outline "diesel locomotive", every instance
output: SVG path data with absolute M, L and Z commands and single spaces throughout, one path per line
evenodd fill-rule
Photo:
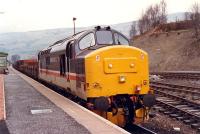
M 140 122 L 148 119 L 148 114 L 150 107 L 154 105 L 155 99 L 153 93 L 150 89 L 149 85 L 148 54 L 142 50 L 129 45 L 129 40 L 121 33 L 109 27 L 102 27 L 98 26 L 93 29 L 83 31 L 64 39 L 58 41 L 38 53 L 38 66 L 36 65 L 38 72 L 36 73 L 39 80 L 44 81 L 50 84 L 55 85 L 80 98 L 86 102 L 88 108 L 98 114 L 118 125 L 123 127 L 127 124 Z

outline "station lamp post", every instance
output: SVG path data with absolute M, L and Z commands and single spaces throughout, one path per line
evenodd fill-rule
M 75 34 L 75 22 L 77 18 L 73 17 L 74 30 L 74 36 Z

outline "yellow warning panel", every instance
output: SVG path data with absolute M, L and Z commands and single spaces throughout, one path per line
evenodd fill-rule
M 126 58 L 104 58 L 104 69 L 105 73 L 130 73 L 137 72 L 136 65 L 136 58 L 132 57 L 128 57 Z

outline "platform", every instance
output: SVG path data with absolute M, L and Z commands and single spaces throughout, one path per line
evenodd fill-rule
M 85 134 L 92 133 L 98 134 L 99 133 L 108 134 L 129 133 L 124 130 L 108 121 L 90 111 L 86 109 L 66 98 L 58 94 L 36 81 L 13 69 L 9 69 L 9 74 L 5 76 L 5 89 L 6 119 L 6 123 L 10 133 L 17 134 L 39 134 L 43 133 L 60 134 L 72 134 L 81 133 Z

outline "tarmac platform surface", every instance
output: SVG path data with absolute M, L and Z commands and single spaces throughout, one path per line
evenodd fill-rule
M 75 134 L 79 133 L 84 134 L 92 133 L 99 134 L 117 134 L 128 133 L 128 132 L 115 125 L 99 116 L 75 103 L 61 95 L 56 93 L 38 82 L 23 74 L 11 68 L 9 70 L 9 74 L 4 76 L 5 97 L 6 115 L 6 120 L 0 126 L 0 133 L 2 127 L 4 131 L 6 124 L 10 134 Z

